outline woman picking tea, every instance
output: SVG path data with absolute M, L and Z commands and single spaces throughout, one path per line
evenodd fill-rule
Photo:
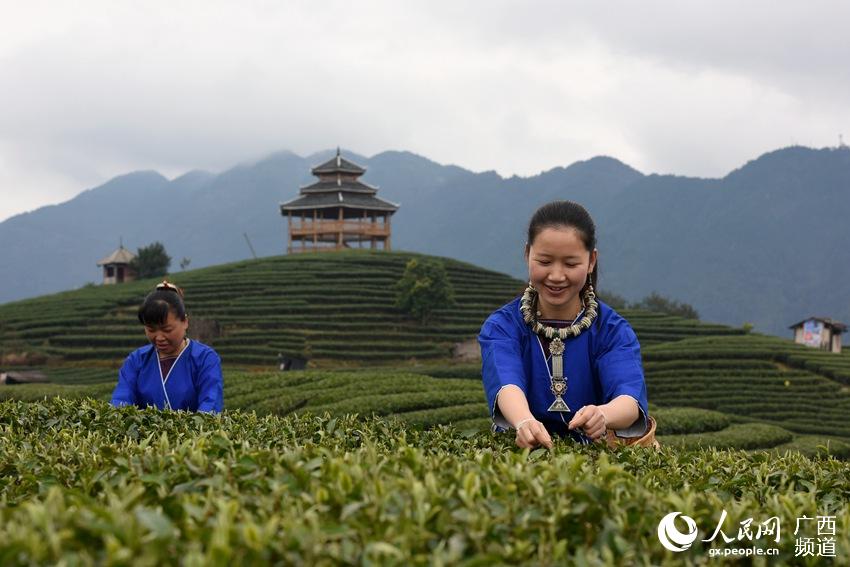
M 126 359 L 119 372 L 119 379 L 111 400 L 113 406 L 135 405 L 141 408 L 151 406 L 164 409 L 210 412 L 221 412 L 223 408 L 223 382 L 220 359 L 217 353 L 210 347 L 187 337 L 189 319 L 184 305 L 182 291 L 176 286 L 164 280 L 146 297 L 138 311 L 138 320 L 144 326 L 145 334 L 150 344 L 134 351 Z
M 587 211 L 579 204 L 569 201 L 556 201 L 543 206 L 534 213 L 529 224 L 525 255 L 528 264 L 529 284 L 523 295 L 494 312 L 483 325 L 479 337 L 482 354 L 482 377 L 495 429 L 513 428 L 516 432 L 516 444 L 520 447 L 552 446 L 552 435 L 569 436 L 582 443 L 600 440 L 611 429 L 621 438 L 640 438 L 646 433 L 649 423 L 646 389 L 637 337 L 627 321 L 595 296 L 598 271 L 595 224 Z

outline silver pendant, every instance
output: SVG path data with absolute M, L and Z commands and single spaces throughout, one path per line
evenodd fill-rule
M 561 396 L 556 396 L 554 402 L 549 406 L 548 411 L 553 412 L 557 412 L 570 413 L 571 411 L 566 403 Z
M 565 348 L 563 341 L 559 337 L 555 337 L 550 344 L 550 352 L 552 355 L 552 377 L 550 390 L 556 398 L 547 411 L 556 412 L 572 412 L 562 397 L 567 390 L 567 381 L 563 374 L 563 355 Z
M 566 392 L 567 386 L 567 381 L 562 377 L 553 377 L 550 390 L 555 395 L 555 399 L 548 409 L 548 411 L 557 412 L 572 412 L 563 398 L 563 394 Z

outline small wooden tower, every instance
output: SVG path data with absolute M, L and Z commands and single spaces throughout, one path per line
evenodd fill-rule
M 280 213 L 288 218 L 289 241 L 287 251 L 291 253 L 340 250 L 351 248 L 363 248 L 365 243 L 369 243 L 369 249 L 391 250 L 391 217 L 400 206 L 376 197 L 377 189 L 357 179 L 365 173 L 364 168 L 342 157 L 338 148 L 335 157 L 311 170 L 319 180 L 311 185 L 300 188 L 300 195 L 294 199 L 280 204 Z
M 794 330 L 794 342 L 811 347 L 829 351 L 835 353 L 840 353 L 842 345 L 842 334 L 847 331 L 847 326 L 837 321 L 827 318 L 811 317 L 789 327 L 790 329 Z
M 96 264 L 103 267 L 103 284 L 106 285 L 123 283 L 132 281 L 136 279 L 136 274 L 129 264 L 136 256 L 130 251 L 124 248 L 122 243 L 119 247 L 108 256 Z

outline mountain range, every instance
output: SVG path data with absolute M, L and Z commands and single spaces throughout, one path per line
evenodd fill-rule
M 553 199 L 572 199 L 585 205 L 597 221 L 601 288 L 635 301 L 654 291 L 694 306 L 704 320 L 736 325 L 751 322 L 758 331 L 790 337 L 788 326 L 812 315 L 850 321 L 849 265 L 844 252 L 850 234 L 850 150 L 846 147 L 815 149 L 796 146 L 770 152 L 717 179 L 645 174 L 611 157 L 598 157 L 528 177 L 503 177 L 492 171 L 474 172 L 452 165 L 442 165 L 409 152 L 387 151 L 368 158 L 348 151 L 342 155 L 368 168 L 362 180 L 379 188 L 378 196 L 402 205 L 393 218 L 393 248 L 456 258 L 523 278 L 526 271 L 523 254 L 527 221 L 536 207 Z M 296 196 L 300 187 L 315 181 L 309 169 L 333 155 L 331 150 L 304 157 L 286 151 L 215 174 L 196 170 L 171 180 L 153 171 L 134 172 L 115 178 L 68 201 L 9 218 L 0 224 L 0 263 L 6 276 L 0 290 L 0 303 L 76 287 L 102 279 L 96 262 L 116 249 L 120 239 L 131 250 L 160 240 L 173 258 L 172 271 L 184 256 L 190 259 L 192 268 L 248 258 L 252 254 L 243 234 L 247 234 L 258 256 L 281 254 L 286 251 L 286 223 L 277 205 Z

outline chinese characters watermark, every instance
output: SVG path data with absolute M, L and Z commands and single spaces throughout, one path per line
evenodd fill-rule
M 735 526 L 727 527 L 728 513 L 724 508 L 711 535 L 701 542 L 715 545 L 708 550 L 709 556 L 746 556 L 761 555 L 774 556 L 779 555 L 782 532 L 781 520 L 777 515 L 757 522 L 753 517 L 743 519 Z M 794 551 L 795 557 L 836 557 L 836 538 L 837 530 L 835 516 L 821 515 L 810 517 L 804 515 L 797 518 L 793 535 L 796 539 Z M 678 553 L 689 549 L 700 536 L 694 519 L 679 512 L 673 512 L 663 517 L 658 526 L 658 539 L 666 549 Z M 677 520 L 684 523 L 684 532 L 676 524 Z M 742 544 L 750 544 L 749 547 L 741 547 Z

